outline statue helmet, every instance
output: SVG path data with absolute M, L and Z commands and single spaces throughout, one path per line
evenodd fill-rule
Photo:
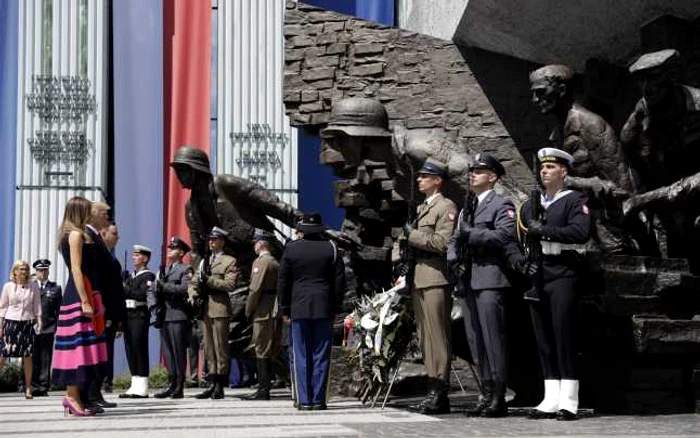
M 341 133 L 350 136 L 385 137 L 390 137 L 391 133 L 388 128 L 388 117 L 384 106 L 376 100 L 368 98 L 345 98 L 337 101 L 333 103 L 328 126 L 320 132 L 321 138 L 331 138 Z
M 211 174 L 209 158 L 205 151 L 192 146 L 186 145 L 179 148 L 176 152 L 170 166 L 179 165 L 186 165 L 196 170 L 210 174 Z

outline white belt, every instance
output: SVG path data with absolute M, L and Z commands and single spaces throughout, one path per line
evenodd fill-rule
M 542 251 L 543 255 L 560 255 L 562 251 L 575 251 L 581 253 L 585 253 L 586 251 L 585 245 L 573 244 L 566 244 L 558 242 L 545 241 L 541 241 Z
M 132 299 L 127 299 L 126 298 L 125 303 L 127 309 L 135 309 L 141 307 L 147 307 L 147 302 L 143 301 L 139 301 Z

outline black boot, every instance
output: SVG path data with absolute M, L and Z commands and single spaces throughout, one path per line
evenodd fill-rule
M 171 396 L 173 392 L 175 384 L 175 382 L 174 384 L 175 379 L 173 375 L 169 376 L 169 383 L 166 389 L 158 393 L 154 394 L 154 398 L 167 398 Z
M 433 400 L 437 397 L 437 393 L 431 380 L 430 384 L 430 388 L 427 394 L 422 400 L 415 404 L 409 405 L 408 409 L 415 412 L 422 412 L 428 404 L 433 402 Z
M 219 374 L 220 375 L 216 375 L 214 389 L 211 395 L 211 399 L 224 399 L 224 386 L 226 385 L 227 375 L 223 375 Z
M 427 397 L 417 405 L 410 406 L 409 409 L 411 409 L 422 414 L 433 415 L 446 414 L 450 412 L 450 404 L 448 396 L 448 387 L 445 381 L 441 379 L 431 379 L 431 390 Z
M 259 384 L 257 390 L 253 393 L 240 397 L 245 400 L 270 400 L 270 385 L 271 359 L 257 359 L 257 371 Z
M 184 390 L 185 378 L 181 376 L 175 378 L 173 390 L 169 397 L 173 399 L 180 399 L 184 397 Z
M 505 395 L 506 389 L 505 382 L 494 381 L 493 390 L 493 395 L 490 403 L 484 410 L 482 414 L 483 417 L 493 418 L 504 417 L 508 415 L 508 411 L 505 399 Z
M 210 383 L 210 385 L 207 389 L 200 393 L 194 396 L 194 398 L 199 399 L 207 399 L 211 398 L 216 386 L 218 386 L 218 382 L 217 378 L 218 376 L 211 374 L 210 374 L 208 379 Z
M 473 408 L 466 411 L 465 414 L 468 416 L 481 416 L 484 410 L 491 402 L 493 395 L 493 386 L 494 382 L 490 380 L 483 380 L 482 383 L 482 389 L 481 398 L 478 402 Z

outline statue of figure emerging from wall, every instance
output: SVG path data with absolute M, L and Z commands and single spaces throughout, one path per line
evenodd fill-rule
M 403 225 L 406 215 L 407 201 L 395 191 L 396 161 L 392 153 L 392 135 L 388 128 L 388 118 L 384 107 L 376 100 L 365 98 L 348 98 L 334 102 L 328 126 L 321 131 L 322 143 L 320 162 L 331 167 L 336 176 L 343 178 L 335 183 L 336 205 L 346 210 L 341 232 L 353 242 L 347 254 L 349 261 L 348 265 L 354 275 L 355 281 L 349 281 L 350 288 L 358 294 L 370 294 L 392 287 L 392 262 L 391 257 L 393 245 L 392 229 Z
M 629 216 L 644 211 L 660 223 L 658 238 L 662 254 L 672 257 L 688 257 L 694 266 L 694 272 L 698 273 L 698 261 L 694 261 L 700 239 L 698 229 L 700 222 L 700 209 L 697 202 L 700 194 L 700 90 L 678 83 L 680 56 L 678 50 L 669 49 L 641 55 L 628 70 L 641 86 L 643 95 L 625 124 L 620 135 L 625 154 L 632 167 L 638 194 L 623 202 L 624 213 Z
M 548 65 L 534 71 L 530 75 L 532 101 L 538 106 L 541 113 L 555 115 L 557 123 L 548 140 L 551 147 L 564 150 L 571 154 L 574 158 L 572 173 L 567 179 L 567 185 L 572 188 L 588 191 L 589 195 L 591 212 L 594 227 L 593 240 L 604 252 L 623 253 L 635 253 L 639 250 L 637 242 L 621 227 L 622 218 L 620 206 L 621 199 L 627 197 L 633 189 L 630 171 L 622 152 L 622 148 L 612 128 L 603 118 L 574 101 L 572 68 L 564 65 Z

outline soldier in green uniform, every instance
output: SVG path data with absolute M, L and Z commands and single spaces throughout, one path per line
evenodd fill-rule
M 272 254 L 270 246 L 276 239 L 273 233 L 260 229 L 256 229 L 254 235 L 255 251 L 258 256 L 253 263 L 251 273 L 251 280 L 245 312 L 247 317 L 253 320 L 253 333 L 251 342 L 257 360 L 258 388 L 256 392 L 243 397 L 248 400 L 270 400 L 271 363 L 278 338 L 278 323 L 277 319 L 278 309 L 277 300 L 278 262 Z
M 231 305 L 228 294 L 234 290 L 239 272 L 237 260 L 223 251 L 228 234 L 225 230 L 215 226 L 209 235 L 208 243 L 212 254 L 201 261 L 199 268 L 189 284 L 188 294 L 192 303 L 197 296 L 204 299 L 204 311 L 202 328 L 204 341 L 205 355 L 211 380 L 213 385 L 208 389 L 194 397 L 200 399 L 210 398 L 219 399 L 224 398 L 224 388 L 227 384 L 229 371 L 228 333 L 229 317 L 231 313 Z
M 436 414 L 449 413 L 450 405 L 448 396 L 451 353 L 450 342 L 450 326 L 449 321 L 452 303 L 446 258 L 447 247 L 454 229 L 456 213 L 456 205 L 441 194 L 441 189 L 448 176 L 446 164 L 429 158 L 418 172 L 418 188 L 426 197 L 425 201 L 418 207 L 416 223 L 404 225 L 404 232 L 410 245 L 416 249 L 416 262 L 412 300 L 424 362 L 430 382 L 430 392 L 421 402 L 411 408 L 424 414 Z

